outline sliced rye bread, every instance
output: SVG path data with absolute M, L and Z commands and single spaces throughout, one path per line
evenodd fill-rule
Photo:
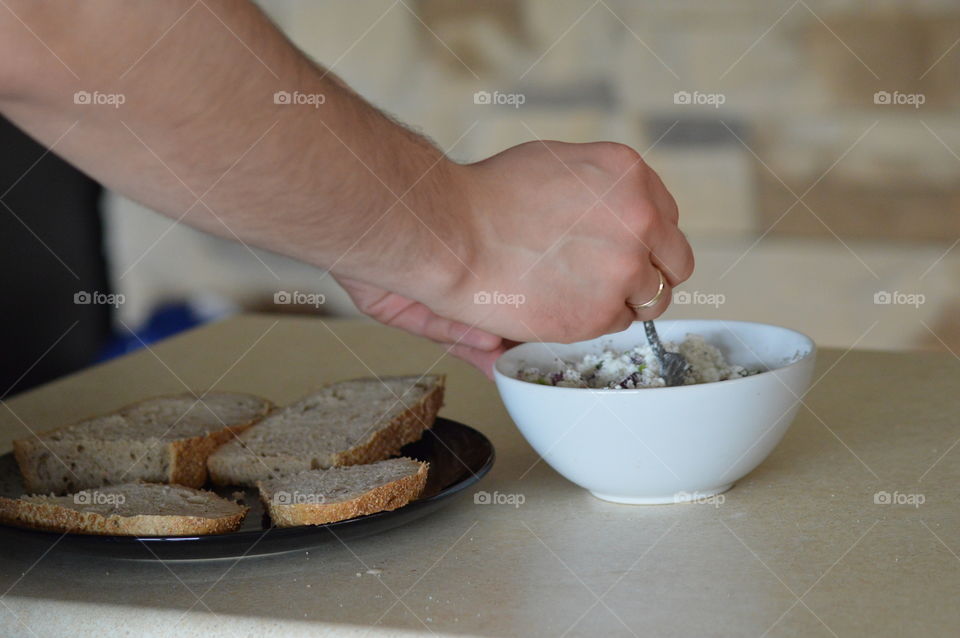
M 19 527 L 58 532 L 99 535 L 201 535 L 231 532 L 239 528 L 249 509 L 213 493 L 180 486 L 145 483 L 131 483 L 78 492 L 67 496 L 23 496 L 17 499 L 0 497 L 0 522 Z
M 278 527 L 325 524 L 402 507 L 420 496 L 425 485 L 428 471 L 427 463 L 403 457 L 369 464 L 305 471 L 282 478 L 257 482 L 261 500 L 274 525 Z
M 14 452 L 27 492 L 63 494 L 85 489 L 140 480 L 158 483 L 172 483 L 198 488 L 207 481 L 206 459 L 216 448 L 232 439 L 264 416 L 273 407 L 270 402 L 259 397 L 238 393 L 212 392 L 199 401 L 191 394 L 164 396 L 144 400 L 111 413 L 13 442 Z
M 349 380 L 329 385 L 293 404 L 276 410 L 262 421 L 216 451 L 208 460 L 211 480 L 216 484 L 254 486 L 257 481 L 281 477 L 308 470 L 376 462 L 398 454 L 403 446 L 420 438 L 424 430 L 432 426 L 443 399 L 444 377 L 439 375 L 421 377 L 409 376 Z

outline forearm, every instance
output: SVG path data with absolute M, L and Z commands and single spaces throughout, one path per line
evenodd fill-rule
M 452 345 L 484 349 L 480 363 L 487 370 L 503 339 L 574 342 L 623 329 L 634 320 L 658 317 L 670 300 L 670 288 L 689 278 L 694 258 L 677 226 L 677 206 L 656 173 L 630 148 L 617 144 L 527 143 L 466 167 L 453 164 L 422 138 L 389 120 L 299 53 L 254 6 L 242 0 L 103 0 L 73 3 L 7 0 L 0 4 L 0 111 L 61 155 L 107 185 L 171 217 L 213 233 L 272 250 L 330 269 L 363 311 L 381 321 Z M 124 97 L 121 105 L 74 103 L 76 91 Z M 315 96 L 304 104 L 276 104 L 275 92 Z M 9 14 L 8 5 L 30 28 Z
M 11 120 L 101 182 L 169 216 L 206 231 L 292 256 L 344 275 L 377 282 L 403 292 L 411 278 L 437 286 L 449 285 L 459 261 L 451 252 L 470 252 L 457 231 L 458 168 L 427 142 L 382 115 L 338 81 L 301 55 L 253 5 L 235 0 L 211 1 L 196 5 L 180 20 L 192 3 L 109 1 L 66 5 L 15 0 L 7 4 L 39 37 L 39 41 L 12 15 L 0 8 L 0 53 L 8 62 L 0 89 L 0 109 Z M 122 105 L 74 103 L 77 91 L 102 96 L 119 95 Z M 275 104 L 276 91 L 311 96 L 321 104 Z

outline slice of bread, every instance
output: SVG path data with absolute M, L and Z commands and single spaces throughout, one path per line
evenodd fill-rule
M 310 470 L 281 478 L 257 482 L 261 500 L 274 525 L 278 527 L 325 524 L 401 507 L 418 498 L 424 489 L 429 464 L 404 457 L 370 464 L 331 468 L 324 470 Z
M 315 393 L 285 408 L 277 409 L 259 423 L 216 451 L 208 460 L 211 479 L 215 484 L 254 486 L 257 481 L 282 477 L 307 470 L 376 462 L 397 455 L 403 446 L 420 438 L 424 430 L 431 427 L 443 400 L 444 376 L 408 376 L 349 380 L 325 386 Z
M 27 492 L 63 494 L 85 489 L 140 480 L 159 483 L 172 483 L 198 488 L 207 481 L 206 459 L 217 447 L 230 440 L 264 416 L 273 406 L 268 400 L 245 394 L 217 392 L 208 394 L 199 401 L 191 394 L 174 395 L 147 399 L 111 413 L 14 442 L 14 452 Z
M 67 496 L 24 496 L 18 499 L 0 497 L 0 522 L 20 527 L 50 531 L 98 535 L 199 535 L 231 532 L 238 529 L 247 513 L 248 508 L 209 492 L 179 486 L 144 483 L 131 483 L 78 492 Z

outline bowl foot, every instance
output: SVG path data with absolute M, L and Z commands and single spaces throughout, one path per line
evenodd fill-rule
M 707 500 L 728 490 L 734 485 L 731 483 L 711 489 L 693 492 L 682 491 L 669 495 L 646 497 L 633 497 L 603 494 L 591 491 L 590 493 L 597 498 L 605 501 L 622 504 L 641 505 L 675 504 L 680 503 L 688 503 Z

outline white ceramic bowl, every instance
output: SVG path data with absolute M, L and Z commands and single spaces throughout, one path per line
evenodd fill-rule
M 811 385 L 816 346 L 808 336 L 785 328 L 750 322 L 710 320 L 658 320 L 658 332 L 664 341 L 681 341 L 689 332 L 700 335 L 719 348 L 730 363 L 769 370 L 753 376 L 720 382 L 677 387 L 599 390 L 548 386 L 517 380 L 517 371 L 524 366 L 545 370 L 556 369 L 558 357 L 569 362 L 608 347 L 622 351 L 647 341 L 640 321 L 622 332 L 575 344 L 527 343 L 507 351 L 494 365 L 495 381 L 508 412 L 528 442 L 558 473 L 604 500 L 634 504 L 676 503 L 701 499 L 724 492 L 763 461 L 783 437 L 799 408 L 799 400 Z

